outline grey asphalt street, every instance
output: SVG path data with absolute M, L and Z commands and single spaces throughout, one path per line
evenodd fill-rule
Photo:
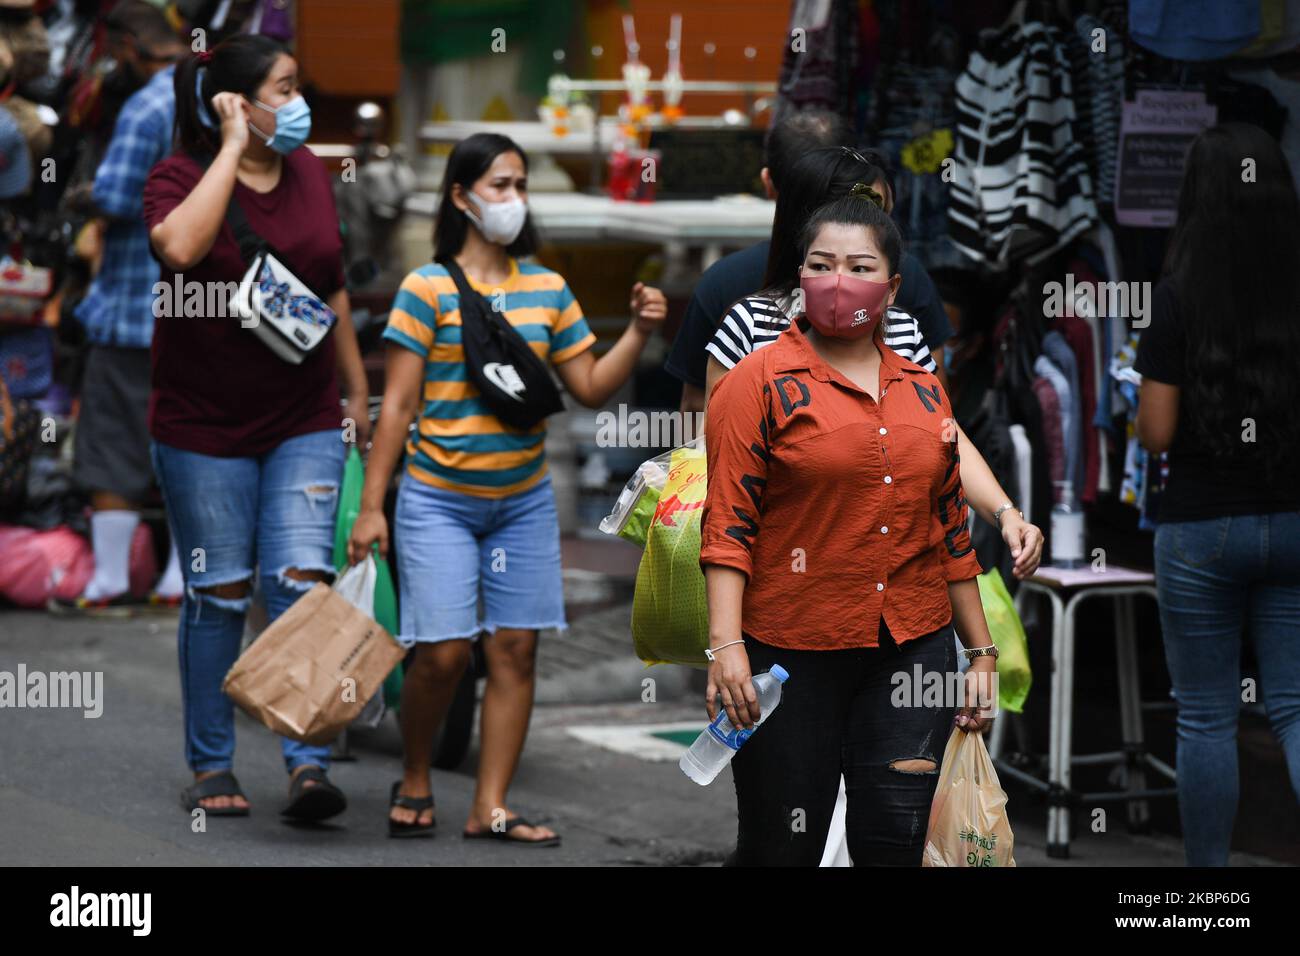
M 570 724 L 645 723 L 689 719 L 696 714 L 681 703 L 600 706 L 540 705 L 512 796 L 512 809 L 561 831 L 564 841 L 560 848 L 542 849 L 463 841 L 459 835 L 472 794 L 475 753 L 471 751 L 461 772 L 434 772 L 441 831 L 432 841 L 393 841 L 385 836 L 388 787 L 400 774 L 399 741 L 391 714 L 380 730 L 352 737 L 353 762 L 337 763 L 330 776 L 349 795 L 350 807 L 334 826 L 307 829 L 288 826 L 278 818 L 287 784 L 276 738 L 240 713 L 235 769 L 255 809 L 249 818 L 208 818 L 206 832 L 194 833 L 178 799 L 187 777 L 182 750 L 174 616 L 117 621 L 55 620 L 39 612 L 0 612 L 0 669 L 14 672 L 21 661 L 30 671 L 103 670 L 104 713 L 92 720 L 73 710 L 0 710 L 0 864 L 253 864 L 346 865 L 650 864 L 721 861 L 735 832 L 730 784 L 701 790 L 669 762 L 651 763 L 586 744 L 566 734 Z
M 393 716 L 378 730 L 351 736 L 356 761 L 336 764 L 331 776 L 348 794 L 350 807 L 335 825 L 311 829 L 290 827 L 277 816 L 287 788 L 278 743 L 268 731 L 239 714 L 236 771 L 255 808 L 251 818 L 208 819 L 206 832 L 195 832 L 177 797 L 188 779 L 182 753 L 174 615 L 115 621 L 54 618 L 38 612 L 0 611 L 0 670 L 103 671 L 103 716 L 89 720 L 79 711 L 60 709 L 0 709 L 0 864 L 123 865 L 627 865 L 718 864 L 735 843 L 734 793 L 727 773 L 709 788 L 700 788 L 681 775 L 674 760 L 654 761 L 608 749 L 573 736 L 571 727 L 619 727 L 703 720 L 695 691 L 686 696 L 685 681 L 671 671 L 640 669 L 623 629 L 628 606 L 618 604 L 579 618 L 563 639 L 551 634 L 541 649 L 539 703 L 512 796 L 512 809 L 554 827 L 565 838 L 561 848 L 541 849 L 463 841 L 459 835 L 473 789 L 474 748 L 457 772 L 434 772 L 441 830 L 433 841 L 390 841 L 385 832 L 387 793 L 399 773 L 399 742 Z M 1019 865 L 1182 865 L 1181 845 L 1168 837 L 1081 833 L 1071 861 L 1045 860 L 1042 808 L 1023 797 L 1012 796 L 1011 811 Z M 640 677 L 657 674 L 658 703 L 642 703 Z M 1263 862 L 1242 856 L 1235 863 Z

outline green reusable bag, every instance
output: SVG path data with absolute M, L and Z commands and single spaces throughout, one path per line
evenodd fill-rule
M 1011 597 L 997 568 L 993 568 L 977 578 L 982 603 L 991 637 L 998 650 L 997 666 L 999 707 L 1013 713 L 1021 713 L 1032 682 L 1026 635 Z
M 672 450 L 665 482 L 650 519 L 645 550 L 637 572 L 631 626 L 636 654 L 647 664 L 670 663 L 700 667 L 709 665 L 703 651 L 708 646 L 708 618 L 704 576 L 700 568 L 701 516 L 706 493 L 706 461 L 702 441 Z
M 359 513 L 364 482 L 364 465 L 357 449 L 353 445 L 347 456 L 339 495 L 334 546 L 332 559 L 337 571 L 341 573 L 348 565 L 347 544 L 353 524 Z M 396 594 L 387 560 L 379 556 L 375 548 L 377 574 L 373 612 L 375 621 L 396 638 L 398 631 L 398 620 Z M 387 707 L 396 710 L 400 702 L 403 670 L 399 664 L 388 676 L 383 685 L 384 700 Z

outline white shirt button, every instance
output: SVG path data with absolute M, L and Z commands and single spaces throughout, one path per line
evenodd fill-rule
M 883 480 L 887 484 L 892 484 L 892 476 L 886 475 Z
M 879 434 L 884 435 L 888 434 L 887 433 L 887 428 L 883 427 L 880 427 L 879 432 Z
M 883 591 L 884 589 L 884 584 L 882 583 L 877 583 L 876 587 L 877 591 Z
M 882 526 L 880 530 L 882 534 L 887 534 L 888 532 L 888 527 L 886 526 Z

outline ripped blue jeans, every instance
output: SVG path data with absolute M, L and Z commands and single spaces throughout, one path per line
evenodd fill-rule
M 293 437 L 261 456 L 244 458 L 213 457 L 154 442 L 151 453 L 186 582 L 178 633 L 187 763 L 194 772 L 231 768 L 235 746 L 233 703 L 221 690 L 224 677 L 238 656 L 256 568 L 266 602 L 269 621 L 274 620 L 315 583 L 289 578 L 287 570 L 333 572 L 332 555 L 337 499 L 346 447 L 337 428 Z M 307 745 L 284 737 L 281 746 L 288 771 L 307 763 L 327 768 L 329 747 Z M 219 597 L 199 589 L 248 581 L 250 594 L 241 598 Z

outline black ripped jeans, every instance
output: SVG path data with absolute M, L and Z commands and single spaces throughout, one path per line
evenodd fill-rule
M 842 773 L 846 781 L 848 849 L 854 865 L 920 866 L 940 761 L 953 726 L 956 704 L 949 693 L 957 667 L 953 628 L 948 626 L 898 646 L 882 623 L 880 647 L 825 651 L 780 649 L 744 635 L 751 671 L 756 675 L 779 663 L 790 673 L 778 707 L 731 760 L 738 805 L 738 841 L 730 865 L 817 866 L 821 859 Z M 943 694 L 915 689 L 917 664 L 922 675 L 944 675 Z M 894 761 L 932 760 L 934 771 L 907 771 L 890 767 Z M 908 682 L 900 686 L 895 674 L 905 674 Z

